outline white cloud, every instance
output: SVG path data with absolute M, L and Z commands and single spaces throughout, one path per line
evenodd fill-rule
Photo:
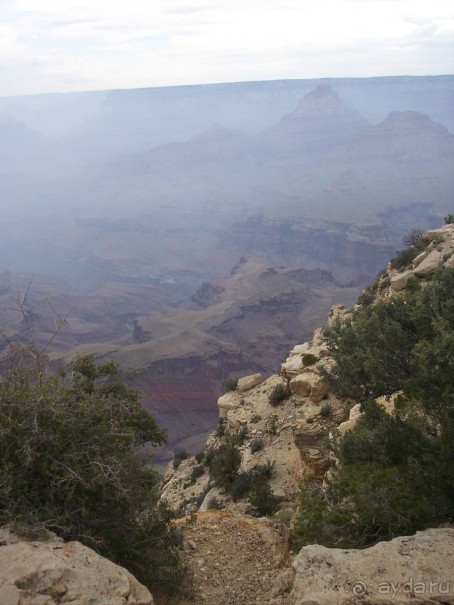
M 236 80 L 359 75 L 367 76 L 406 73 L 449 73 L 453 71 L 454 3 L 450 0 L 322 0 L 316 3 L 312 0 L 228 0 L 117 0 L 3 0 L 2 21 L 0 28 L 0 62 L 11 67 L 16 60 L 18 77 L 2 78 L 0 94 L 63 90 L 162 85 Z

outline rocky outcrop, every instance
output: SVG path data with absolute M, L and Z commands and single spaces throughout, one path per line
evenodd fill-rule
M 141 584 L 125 569 L 109 561 L 78 542 L 66 542 L 52 535 L 47 541 L 28 540 L 18 537 L 3 527 L 0 531 L 0 601 L 2 605 L 53 605 L 69 603 L 75 605 L 153 605 L 153 599 L 148 589 Z
M 452 574 L 454 567 L 454 528 L 439 528 L 419 532 L 414 536 L 399 537 L 389 542 L 381 542 L 370 548 L 363 550 L 330 549 L 317 545 L 305 546 L 297 556 L 292 566 L 295 572 L 293 587 L 287 605 L 344 605 L 355 603 L 375 605 L 393 603 L 397 605 L 404 604 L 421 605 L 431 603 L 451 603 L 454 599 L 454 585 Z
M 425 280 L 430 279 L 434 272 L 442 266 L 446 268 L 454 267 L 454 225 L 447 224 L 438 229 L 433 229 L 425 232 L 424 237 L 427 247 L 414 258 L 410 265 L 405 268 L 395 269 L 389 264 L 385 275 L 380 278 L 378 282 L 379 298 L 392 296 L 394 293 L 399 292 L 405 289 L 410 278 L 415 277 L 421 280 Z M 390 288 L 387 288 L 384 280 L 388 280 Z

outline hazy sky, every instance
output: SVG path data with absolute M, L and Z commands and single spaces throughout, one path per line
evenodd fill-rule
M 223 82 L 254 80 L 343 76 L 417 75 L 454 73 L 454 0 L 206 0 L 0 0 L 0 95 Z

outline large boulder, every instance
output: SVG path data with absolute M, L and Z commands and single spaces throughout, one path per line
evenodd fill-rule
M 317 373 L 313 372 L 304 372 L 306 373 L 299 374 L 292 379 L 289 384 L 291 392 L 296 393 L 304 397 L 308 397 L 315 403 L 320 402 L 330 390 L 330 386 L 327 382 L 323 381 Z
M 258 385 L 262 383 L 264 379 L 260 373 L 259 373 L 243 377 L 238 379 L 237 388 L 238 391 L 243 392 L 249 390 Z
M 398 273 L 390 279 L 392 288 L 396 291 L 400 291 L 405 289 L 407 282 L 414 274 L 412 270 L 408 270 L 401 273 Z
M 454 599 L 454 583 L 452 574 L 454 567 L 454 528 L 439 528 L 419 532 L 414 536 L 396 538 L 388 542 L 381 542 L 374 546 L 364 550 L 342 549 L 331 549 L 318 545 L 304 547 L 293 562 L 295 577 L 289 601 L 290 605 L 350 605 L 357 603 L 374 605 L 405 604 L 419 605 L 433 603 L 452 603 Z
M 432 274 L 441 266 L 443 262 L 443 258 L 441 252 L 437 250 L 432 250 L 425 258 L 414 270 L 414 274 L 418 277 L 426 277 Z
M 45 541 L 29 540 L 22 539 L 4 528 L 0 530 L 0 605 L 49 605 L 71 603 L 71 605 L 153 605 L 153 599 L 147 588 L 141 584 L 125 569 L 109 561 L 78 542 L 65 542 L 54 536 Z

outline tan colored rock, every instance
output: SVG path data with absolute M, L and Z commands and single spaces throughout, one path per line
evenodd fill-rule
M 240 405 L 240 399 L 238 395 L 234 390 L 225 394 L 219 398 L 217 404 L 220 410 L 230 410 L 238 408 Z
M 426 250 L 424 250 L 414 258 L 412 262 L 412 266 L 415 267 L 423 260 L 427 253 Z
M 65 542 L 54 536 L 47 541 L 29 541 L 19 538 L 4 528 L 0 530 L 0 605 L 52 605 L 69 603 L 73 605 L 153 605 L 153 599 L 147 588 L 141 584 L 125 569 L 109 561 L 78 542 Z
M 360 417 L 361 417 L 360 404 L 356 404 L 350 409 L 349 418 L 348 420 L 342 423 L 338 427 L 338 431 L 342 434 L 348 431 L 353 429 L 356 425 Z
M 312 387 L 310 395 L 310 400 L 315 403 L 319 402 L 329 393 L 331 388 L 329 384 L 323 380 L 319 379 Z
M 304 367 L 302 360 L 301 355 L 296 355 L 286 359 L 288 360 L 281 365 L 281 375 L 285 378 L 291 378 L 296 376 L 303 371 Z
M 429 240 L 433 240 L 439 236 L 443 237 L 448 235 L 453 236 L 454 234 L 454 224 L 446 224 L 439 228 L 426 231 L 424 234 L 424 237 Z
M 374 605 L 405 604 L 420 605 L 439 602 L 450 603 L 454 600 L 454 528 L 441 528 L 417 532 L 415 536 L 396 538 L 388 542 L 381 542 L 370 548 L 362 550 L 332 549 L 317 545 L 304 547 L 297 556 L 293 564 L 295 576 L 289 600 L 290 605 L 344 605 L 358 603 Z
M 289 385 L 291 392 L 301 395 L 303 397 L 307 397 L 310 395 L 313 385 L 319 380 L 319 376 L 312 373 L 303 373 L 296 376 L 290 381 Z
M 303 463 L 310 473 L 320 476 L 324 474 L 329 467 L 328 456 L 328 451 L 326 446 L 325 439 L 330 432 L 329 428 L 319 423 L 313 423 L 301 422 L 293 427 L 293 436 L 294 442 L 299 451 L 301 459 Z
M 433 250 L 426 257 L 414 270 L 414 274 L 418 277 L 425 277 L 429 276 L 437 270 L 441 266 L 443 262 L 442 255 L 438 250 Z
M 237 388 L 238 391 L 243 392 L 249 390 L 254 387 L 262 383 L 264 379 L 260 373 L 259 373 L 243 377 L 238 379 Z
M 408 270 L 397 274 L 391 278 L 391 287 L 396 291 L 400 291 L 405 289 L 407 283 L 409 278 L 413 276 L 414 274 L 412 270 Z
M 311 401 L 316 402 L 314 403 L 321 401 L 325 395 L 329 392 L 330 387 L 327 383 L 320 379 L 320 376 L 314 372 L 309 371 L 304 373 L 299 374 L 290 381 L 290 391 L 304 397 L 309 397 Z

